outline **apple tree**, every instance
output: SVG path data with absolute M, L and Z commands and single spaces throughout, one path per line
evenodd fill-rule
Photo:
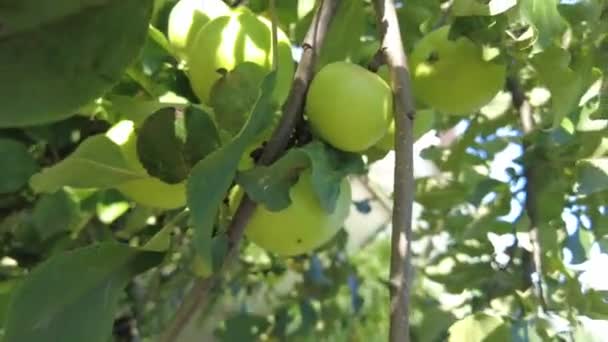
M 160 341 L 604 341 L 608 325 L 608 282 L 603 275 L 608 253 L 608 0 L 0 0 L 0 317 L 3 342 Z

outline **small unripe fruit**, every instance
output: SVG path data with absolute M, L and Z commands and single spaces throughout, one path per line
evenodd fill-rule
M 199 31 L 189 50 L 189 75 L 193 91 L 202 102 L 208 104 L 212 87 L 221 76 L 220 70 L 232 71 L 238 64 L 245 62 L 254 63 L 264 68 L 268 73 L 272 68 L 272 39 L 271 24 L 267 19 L 257 16 L 246 8 L 240 8 L 228 16 L 220 17 L 211 21 Z M 286 34 L 279 29 L 278 34 L 278 46 L 279 66 L 274 98 L 280 105 L 287 97 L 294 74 L 294 64 L 291 51 L 291 44 Z
M 169 42 L 177 54 L 182 58 L 186 58 L 188 49 L 200 29 L 211 20 L 221 16 L 230 14 L 230 9 L 222 0 L 181 0 L 172 8 L 168 21 L 168 38 Z
M 267 210 L 262 204 L 258 206 L 249 222 L 245 232 L 248 239 L 267 251 L 283 256 L 292 256 L 310 252 L 326 243 L 339 232 L 349 213 L 351 201 L 351 191 L 350 184 L 347 179 L 343 180 L 340 186 L 340 193 L 335 210 L 331 213 L 327 213 L 321 206 L 312 186 L 310 169 L 301 173 L 297 182 L 290 190 L 291 205 L 285 209 L 275 212 Z M 242 189 L 238 189 L 231 197 L 231 206 L 234 211 L 242 196 Z
M 393 115 L 393 106 L 392 93 L 388 84 L 379 76 L 358 65 L 345 62 L 335 62 L 327 65 L 320 70 L 314 78 L 309 89 L 306 102 L 306 114 L 314 132 L 324 140 L 336 148 L 350 152 L 363 152 L 379 141 L 386 133 Z
M 503 86 L 505 79 L 506 69 L 504 65 L 484 60 L 481 48 L 467 38 L 461 37 L 455 40 L 449 40 L 449 26 L 444 26 L 424 36 L 414 48 L 411 58 L 411 69 L 413 85 L 415 96 L 431 107 L 445 113 L 463 115 L 470 114 L 490 102 Z

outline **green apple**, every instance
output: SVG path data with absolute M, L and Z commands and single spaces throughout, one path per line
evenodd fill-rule
M 132 121 L 124 120 L 116 124 L 108 131 L 106 135 L 119 146 L 128 165 L 132 170 L 142 175 L 141 179 L 130 181 L 117 185 L 116 189 L 135 202 L 150 207 L 164 209 L 173 209 L 181 207 L 186 204 L 186 187 L 185 182 L 174 184 L 169 184 L 149 175 L 139 160 L 137 153 L 137 136 L 135 132 L 135 126 Z
M 411 56 L 411 69 L 413 84 L 413 89 L 416 97 L 431 107 L 447 114 L 463 115 L 470 114 L 490 102 L 503 86 L 506 75 L 506 66 L 490 61 L 484 61 L 482 48 L 477 45 L 466 37 L 461 37 L 455 40 L 449 40 L 450 26 L 444 26 L 423 37 L 416 45 Z
M 350 211 L 351 197 L 351 191 L 350 184 L 347 179 L 343 180 L 340 187 L 340 193 L 335 210 L 331 214 L 326 212 L 321 206 L 312 186 L 310 168 L 300 174 L 298 181 L 290 188 L 290 196 L 292 203 L 285 209 L 275 212 L 267 210 L 263 205 L 258 206 L 250 220 L 245 232 L 248 239 L 269 252 L 284 256 L 298 255 L 312 251 L 327 242 L 339 232 Z M 234 211 L 242 196 L 242 189 L 237 189 L 231 197 L 231 206 Z
M 187 58 L 186 52 L 200 29 L 211 20 L 221 16 L 230 15 L 230 9 L 222 0 L 180 0 L 173 8 L 170 13 L 168 20 L 168 39 L 176 54 L 182 58 Z
M 193 90 L 197 96 L 203 103 L 208 104 L 212 87 L 222 75 L 217 71 L 223 69 L 227 71 L 233 70 L 238 64 L 245 62 L 255 63 L 269 72 L 272 68 L 272 43 L 271 22 L 264 18 L 257 16 L 245 7 L 233 11 L 231 15 L 217 18 L 211 21 L 200 30 L 188 51 L 189 68 L 188 73 Z M 277 84 L 274 94 L 274 98 L 278 104 L 282 104 L 288 95 L 294 72 L 294 63 L 291 51 L 291 44 L 288 37 L 283 31 L 278 30 L 278 41 L 279 68 L 277 78 Z
M 306 101 L 306 114 L 314 132 L 327 142 L 336 148 L 350 152 L 363 152 L 379 141 L 386 133 L 393 115 L 393 101 L 391 89 L 387 83 L 379 76 L 358 65 L 346 62 L 336 62 L 327 65 L 321 69 L 313 79 L 309 89 Z

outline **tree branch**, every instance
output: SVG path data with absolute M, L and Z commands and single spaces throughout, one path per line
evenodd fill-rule
M 303 51 L 300 61 L 296 70 L 293 83 L 288 97 L 282 108 L 282 117 L 272 136 L 264 148 L 258 164 L 268 165 L 275 161 L 284 152 L 296 124 L 302 117 L 304 104 L 309 85 L 314 75 L 314 69 L 318 55 L 324 41 L 332 19 L 335 15 L 340 0 L 323 0 L 316 13 L 302 45 Z M 245 228 L 257 205 L 245 194 L 234 216 L 228 231 L 229 244 L 227 254 L 223 260 L 220 270 L 207 278 L 197 280 L 189 292 L 185 296 L 170 327 L 166 330 L 161 341 L 170 342 L 176 341 L 180 333 L 190 320 L 195 312 L 206 306 L 209 300 L 210 292 L 219 284 L 219 276 L 223 270 L 237 254 L 239 245 L 244 233 Z
M 530 274 L 530 281 L 534 288 L 543 310 L 547 309 L 543 286 L 543 263 L 542 259 L 543 251 L 539 238 L 539 224 L 537 216 L 537 206 L 535 178 L 540 173 L 534 170 L 534 165 L 524 162 L 524 172 L 526 179 L 526 184 L 525 189 L 526 195 L 525 206 L 526 212 L 530 220 L 529 235 L 532 248 L 532 268 L 537 274 L 538 279 L 534 280 Z M 520 117 L 523 132 L 525 136 L 530 134 L 535 130 L 535 125 L 531 106 L 517 78 L 510 76 L 507 80 L 507 89 L 511 92 L 514 105 Z M 524 150 L 528 150 L 529 146 L 524 136 Z
M 392 88 L 395 101 L 395 142 L 394 201 L 391 251 L 390 280 L 391 284 L 390 295 L 391 299 L 390 308 L 390 341 L 395 342 L 409 341 L 409 311 L 411 272 L 410 250 L 412 231 L 412 213 L 414 197 L 413 156 L 413 126 L 415 111 L 410 81 L 410 74 L 400 32 L 399 24 L 393 0 L 374 0 L 378 21 L 381 26 L 379 32 L 386 32 L 382 38 L 382 47 L 385 54 L 385 60 L 389 68 Z

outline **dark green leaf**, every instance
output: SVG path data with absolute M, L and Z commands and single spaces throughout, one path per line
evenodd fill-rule
M 200 108 L 193 106 L 188 106 L 184 113 L 184 121 L 186 137 L 184 148 L 184 157 L 187 163 L 191 167 L 215 150 L 220 146 L 220 138 L 215 124 L 209 114 Z
M 183 126 L 176 125 L 176 113 L 174 108 L 166 108 L 158 111 L 147 118 L 142 125 L 138 133 L 137 146 L 137 154 L 139 159 L 149 175 L 160 179 L 171 184 L 176 184 L 184 180 L 187 176 L 189 172 L 189 168 L 181 152 L 184 144 L 177 131 L 181 127 L 183 135 Z
M 18 284 L 18 281 L 14 280 L 5 280 L 0 283 L 0 324 L 4 327 L 7 318 L 6 314 L 11 297 L 14 290 Z
M 43 195 L 37 203 L 32 213 L 32 222 L 40 237 L 44 240 L 58 233 L 70 231 L 78 222 L 80 218 L 80 210 L 79 203 L 67 192 L 62 189 L 52 194 Z
M 250 198 L 256 202 L 264 205 L 268 210 L 275 211 L 279 211 L 289 206 L 291 202 L 289 194 L 289 190 L 296 182 L 301 171 L 310 166 L 310 161 L 305 153 L 298 153 L 298 151 L 292 149 L 282 158 L 270 166 L 259 166 L 238 174 L 237 181 L 245 190 Z
M 276 81 L 276 73 L 272 72 L 267 76 L 262 84 L 260 94 L 247 123 L 241 131 L 232 141 L 213 152 L 194 166 L 187 183 L 187 201 L 190 208 L 195 231 L 194 236 L 195 247 L 205 263 L 208 269 L 212 269 L 211 255 L 212 251 L 212 233 L 217 212 L 236 174 L 237 167 L 242 156 L 247 148 L 271 124 L 275 106 L 272 102 L 272 94 Z
M 71 116 L 81 107 L 101 95 L 120 79 L 121 74 L 135 58 L 144 42 L 152 9 L 152 0 L 132 0 L 78 1 L 62 1 L 63 5 L 59 6 L 53 1 L 28 1 L 18 6 L 11 6 L 0 12 L 2 25 L 0 44 L 0 90 L 3 113 L 0 117 L 0 127 L 16 127 L 55 121 Z
M 361 157 L 356 154 L 340 152 L 319 141 L 315 141 L 303 147 L 292 149 L 282 158 L 271 166 L 260 166 L 242 173 L 238 178 L 239 183 L 244 186 L 248 194 L 253 199 L 264 204 L 269 210 L 278 211 L 286 208 L 291 202 L 289 198 L 289 189 L 296 181 L 300 171 L 310 166 L 312 170 L 312 181 L 315 192 L 323 208 L 330 214 L 335 210 L 340 190 L 340 184 L 345 176 L 349 174 L 362 172 L 364 166 Z
M 251 342 L 259 341 L 259 335 L 265 331 L 269 325 L 268 321 L 265 317 L 249 315 L 244 313 L 240 313 L 228 319 L 225 323 L 225 327 L 217 332 L 216 330 L 216 335 L 222 341 L 230 342 L 234 341 Z
M 138 133 L 137 146 L 138 157 L 148 174 L 170 184 L 177 184 L 186 179 L 194 165 L 214 150 L 219 146 L 219 137 L 213 121 L 207 113 L 195 107 L 188 107 L 185 111 L 177 110 L 173 108 L 166 108 L 158 111 L 146 118 Z
M 143 252 L 128 246 L 115 243 L 104 243 L 56 255 L 39 266 L 27 277 L 14 294 L 8 310 L 4 341 L 11 342 L 30 342 L 51 341 L 74 342 L 90 341 L 106 342 L 110 336 L 112 324 L 120 295 L 129 280 L 135 275 L 161 262 L 162 254 L 149 252 Z
M 25 146 L 17 141 L 6 139 L 0 139 L 0 194 L 14 192 L 20 189 L 28 183 L 29 179 L 38 169 L 38 165 Z

